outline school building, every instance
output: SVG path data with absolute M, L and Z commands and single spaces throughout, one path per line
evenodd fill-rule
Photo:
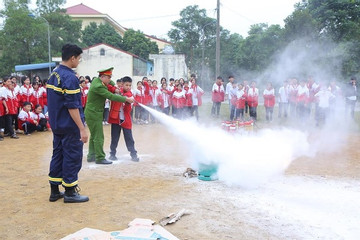
M 118 33 L 122 38 L 128 29 L 124 27 L 117 22 L 107 14 L 101 13 L 96 10 L 89 7 L 81 3 L 77 5 L 70 7 L 66 9 L 66 13 L 74 20 L 82 20 L 82 30 L 92 22 L 95 22 L 97 25 L 109 23 Z M 161 39 L 145 34 L 144 35 L 149 39 L 157 44 L 160 52 L 167 46 L 173 44 L 165 40 Z

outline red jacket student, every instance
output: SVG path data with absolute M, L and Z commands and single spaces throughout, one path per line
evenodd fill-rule
M 135 144 L 132 134 L 132 126 L 131 113 L 132 105 L 129 103 L 124 103 L 116 102 L 112 101 L 111 104 L 109 117 L 108 122 L 111 123 L 111 138 L 110 151 L 110 155 L 109 160 L 117 160 L 116 154 L 116 150 L 120 136 L 121 131 L 122 129 L 124 137 L 126 146 L 130 154 L 132 161 L 138 162 L 139 160 L 134 144 Z M 131 88 L 132 78 L 125 76 L 127 77 L 122 78 L 123 84 L 123 91 L 122 95 L 128 97 L 132 97 Z
M 238 84 L 241 85 L 241 89 L 239 86 L 239 90 L 238 88 L 237 94 L 235 98 L 236 99 L 236 103 L 235 105 L 236 109 L 245 109 L 245 104 L 247 97 L 247 93 L 243 90 L 245 90 L 242 84 Z
M 224 85 L 223 87 L 221 80 L 222 79 L 217 79 L 215 83 L 213 84 L 212 91 L 212 101 L 215 102 L 223 102 L 225 97 Z
M 191 87 L 193 95 L 192 93 L 192 96 L 193 99 L 192 100 L 193 105 L 197 106 L 201 106 L 202 104 L 202 96 L 204 93 L 204 92 L 196 83 L 194 78 L 192 81 Z
M 29 77 L 25 76 L 21 79 L 23 83 L 23 84 L 20 88 L 20 106 L 22 106 L 24 102 L 31 102 L 31 98 L 33 94 L 33 89 L 30 83 L 30 81 Z
M 259 93 L 258 89 L 254 87 L 250 87 L 248 91 L 247 98 L 247 100 L 249 107 L 257 107 L 258 105 L 258 99 Z
M 137 82 L 137 89 L 134 90 L 134 94 L 133 95 L 135 100 L 134 105 L 135 107 L 140 105 L 138 103 L 144 104 L 145 98 L 144 90 L 143 85 L 141 81 Z
M 43 99 L 44 99 L 43 95 L 46 94 L 46 90 L 43 88 L 41 86 L 40 88 L 38 83 L 34 82 L 33 85 L 33 90 L 30 101 L 32 105 L 33 109 L 36 105 L 40 104 L 43 109 L 44 105 Z
M 2 97 L 4 101 L 5 99 L 5 105 L 7 106 L 4 106 L 6 112 L 4 117 L 5 119 L 5 131 L 4 133 L 8 134 L 12 137 L 10 138 L 18 139 L 18 137 L 15 132 L 13 126 L 13 121 L 16 121 L 18 113 L 19 103 L 18 94 L 17 96 L 16 92 L 14 88 L 14 85 L 11 79 L 5 76 L 4 80 L 5 86 L 6 87 L 2 89 Z M 16 129 L 18 129 L 18 126 L 15 126 Z
M 7 106 L 8 110 L 8 115 L 16 115 L 18 114 L 19 102 L 19 98 L 14 89 L 13 86 L 6 86 L 4 93 L 5 102 Z
M 304 80 L 303 82 L 302 80 L 298 88 L 297 95 L 297 104 L 305 104 L 305 105 L 309 103 L 309 90 L 305 84 Z
M 181 85 L 178 85 L 177 89 L 173 92 L 172 99 L 172 106 L 178 109 L 181 108 L 183 108 L 185 106 L 186 100 L 185 93 L 182 88 Z
M 268 86 L 267 89 L 264 90 L 263 94 L 264 102 L 264 106 L 267 107 L 274 107 L 275 103 L 275 92 L 273 87 Z
M 131 112 L 132 107 L 130 103 L 126 103 L 111 101 L 108 123 L 113 124 L 118 124 L 122 127 L 128 129 L 132 129 Z M 130 90 L 129 92 L 122 93 L 122 95 L 127 97 L 131 97 L 133 96 Z
M 169 115 L 170 110 L 171 100 L 172 91 L 169 90 L 166 83 L 162 83 L 161 90 L 160 89 L 161 94 L 158 96 L 158 100 L 160 107 L 162 110 L 162 112 L 168 115 Z
M 148 79 L 145 77 L 142 82 L 143 84 L 144 95 L 144 99 L 143 104 L 147 106 L 151 105 L 152 101 L 152 98 L 150 94 L 150 86 L 148 82 Z
M 7 110 L 6 109 L 7 105 L 6 107 L 6 98 L 5 94 L 6 88 L 4 87 L 0 87 L 0 117 L 3 117 L 6 113 Z
M 32 109 L 30 102 L 25 102 L 23 106 L 23 108 L 20 112 L 18 116 L 18 128 L 24 131 L 25 135 L 27 135 L 31 133 L 36 130 L 36 126 L 38 123 L 37 121 L 32 119 L 30 113 L 31 107 Z
M 81 101 L 83 109 L 84 108 L 85 108 L 87 100 L 88 88 L 86 84 L 85 80 L 82 80 L 80 83 L 81 100 Z M 113 85 L 109 84 L 107 85 L 111 86 Z M 109 87 L 108 88 L 109 90 Z
M 193 105 L 192 97 L 193 95 L 193 90 L 191 88 L 190 89 L 186 83 L 185 84 L 184 88 L 185 94 L 185 102 L 184 106 L 187 107 L 192 107 Z

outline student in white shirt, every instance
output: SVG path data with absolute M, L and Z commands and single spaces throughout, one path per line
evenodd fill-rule
M 286 119 L 287 118 L 288 112 L 288 100 L 289 96 L 288 87 L 288 82 L 289 81 L 285 80 L 283 85 L 284 86 L 280 87 L 278 94 L 279 94 L 279 109 L 278 116 L 280 119 L 283 115 Z
M 322 123 L 325 123 L 328 115 L 329 113 L 330 104 L 330 100 L 336 96 L 332 94 L 324 84 L 320 89 L 314 96 L 318 101 L 318 116 L 316 119 L 316 126 L 318 126 Z

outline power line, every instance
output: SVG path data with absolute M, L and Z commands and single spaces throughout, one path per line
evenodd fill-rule
M 259 22 L 257 21 L 256 21 L 245 16 L 238 12 L 234 10 L 234 7 L 228 6 L 223 3 L 222 2 L 222 6 L 226 8 L 226 9 L 230 11 L 236 15 L 240 16 L 240 17 L 245 19 L 250 22 L 255 23 Z

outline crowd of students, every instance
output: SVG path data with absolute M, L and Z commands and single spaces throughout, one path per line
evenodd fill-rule
M 140 104 L 147 106 L 179 119 L 183 119 L 192 116 L 199 117 L 198 111 L 198 107 L 202 105 L 202 96 L 204 93 L 203 89 L 197 85 L 195 75 L 191 75 L 190 81 L 186 81 L 182 78 L 176 80 L 172 78 L 169 79 L 169 83 L 163 76 L 159 84 L 157 80 L 151 80 L 146 77 L 136 83 L 136 88 L 132 89 L 132 95 L 135 99 L 133 111 L 131 115 L 135 124 L 148 124 L 156 121 Z M 105 103 L 105 108 L 103 122 L 104 125 L 108 124 L 108 119 L 110 104 Z M 86 95 L 88 89 L 85 85 L 81 87 L 82 99 L 86 99 Z M 116 83 L 118 88 L 121 89 L 123 84 L 120 78 Z
M 265 110 L 265 118 L 267 122 L 273 121 L 273 116 L 274 108 L 277 98 L 279 105 L 278 118 L 295 117 L 301 121 L 308 120 L 313 108 L 317 125 L 324 123 L 330 114 L 342 109 L 349 114 L 353 118 L 358 94 L 356 78 L 352 77 L 349 82 L 341 87 L 334 80 L 328 84 L 324 82 L 318 83 L 310 76 L 307 81 L 294 78 L 284 81 L 283 85 L 276 92 L 271 82 L 267 83 L 266 87 L 261 95 L 254 80 L 249 86 L 247 80 L 240 83 L 236 83 L 233 76 L 229 76 L 229 81 L 224 88 L 224 82 L 222 78 L 218 77 L 212 88 L 212 98 L 213 104 L 211 112 L 212 116 L 218 117 L 220 112 L 221 102 L 224 102 L 227 96 L 230 108 L 230 120 L 239 119 L 244 121 L 244 114 L 249 112 L 249 117 L 253 120 L 257 121 L 257 108 L 259 104 L 259 97 L 263 98 Z
M 247 80 L 236 84 L 234 76 L 229 76 L 226 86 L 222 77 L 217 78 L 212 88 L 212 102 L 211 115 L 218 118 L 220 114 L 221 103 L 227 100 L 230 107 L 230 121 L 237 119 L 245 120 L 246 113 L 253 120 L 257 120 L 257 108 L 259 104 L 259 97 L 263 98 L 265 110 L 265 118 L 267 122 L 273 121 L 274 107 L 277 101 L 279 105 L 278 118 L 296 117 L 301 120 L 309 119 L 311 109 L 315 109 L 315 116 L 317 124 L 325 121 L 328 115 L 344 102 L 347 110 L 353 118 L 357 97 L 357 89 L 356 78 L 352 77 L 349 83 L 340 88 L 334 80 L 328 84 L 315 82 L 312 77 L 299 81 L 295 78 L 286 80 L 277 92 L 271 83 L 267 83 L 266 87 L 261 95 L 254 80 L 249 84 Z M 36 75 L 31 82 L 29 77 L 25 76 L 21 77 L 21 87 L 17 83 L 17 79 L 14 75 L 10 77 L 4 77 L 0 84 L 0 142 L 4 136 L 9 136 L 14 139 L 19 139 L 17 134 L 21 129 L 25 135 L 29 135 L 34 131 L 45 131 L 50 127 L 47 122 L 47 107 L 46 80 L 42 80 Z M 204 92 L 196 83 L 196 78 L 193 73 L 188 82 L 182 78 L 175 80 L 162 78 L 159 83 L 155 80 L 150 80 L 146 77 L 136 83 L 136 88 L 132 89 L 132 95 L 135 99 L 134 106 L 131 116 L 135 124 L 147 124 L 156 120 L 139 104 L 147 106 L 179 119 L 183 119 L 192 116 L 199 118 L 198 107 L 202 105 L 202 96 Z M 85 110 L 87 99 L 87 94 L 90 88 L 91 80 L 89 76 L 79 76 L 82 106 Z M 110 101 L 106 101 L 103 122 L 108 125 Z M 122 87 L 122 82 L 120 78 L 116 83 L 118 88 Z
M 31 84 L 30 78 L 26 76 L 21 77 L 21 87 L 17 83 L 17 79 L 14 75 L 10 77 L 4 77 L 0 82 L 0 141 L 4 140 L 4 136 L 10 136 L 10 138 L 17 139 L 19 138 L 17 134 L 18 132 L 23 131 L 25 135 L 30 135 L 34 130 L 43 131 L 48 129 L 46 114 L 47 110 L 46 80 L 42 81 L 38 76 L 35 76 Z

